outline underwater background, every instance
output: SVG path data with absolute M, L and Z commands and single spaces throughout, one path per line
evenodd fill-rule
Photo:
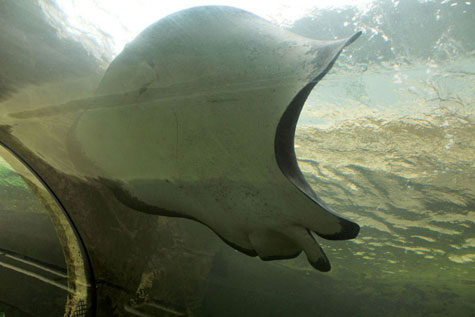
M 309 98 L 300 119 L 296 139 L 296 150 L 300 167 L 316 192 L 336 210 L 359 224 L 362 228 L 358 237 L 347 246 L 322 240 L 323 247 L 332 251 L 335 278 L 339 280 L 348 297 L 360 297 L 359 314 L 403 315 L 444 315 L 459 316 L 475 314 L 475 104 L 475 11 L 470 1 L 378 1 L 365 13 L 350 9 L 315 11 L 313 15 L 294 22 L 292 29 L 301 34 L 323 39 L 348 35 L 353 30 L 364 29 L 364 35 L 340 55 L 334 68 L 316 87 Z
M 286 25 L 292 31 L 321 41 L 347 37 L 360 29 L 364 32 L 360 39 L 343 51 L 332 69 L 315 88 L 307 101 L 300 118 L 295 140 L 295 148 L 301 170 L 317 194 L 336 211 L 360 225 L 362 230 L 356 239 L 343 242 L 318 239 L 332 262 L 332 271 L 324 274 L 311 269 L 303 255 L 293 260 L 266 262 L 245 256 L 226 246 L 216 237 L 184 219 L 185 227 L 191 227 L 216 245 L 203 294 L 182 299 L 195 315 L 218 316 L 475 316 L 475 8 L 471 1 L 453 1 L 384 0 L 373 2 L 363 10 L 355 7 L 310 10 L 306 16 Z M 0 208 L 3 212 L 18 209 L 35 211 L 36 202 L 25 199 L 27 187 L 0 157 Z M 83 42 L 84 49 L 97 58 L 98 70 L 114 56 L 106 33 L 101 43 Z M 52 25 L 62 22 L 51 15 Z M 167 287 L 179 287 L 170 282 Z

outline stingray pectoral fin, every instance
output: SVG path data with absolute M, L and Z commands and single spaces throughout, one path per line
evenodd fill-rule
M 334 214 L 338 219 L 341 228 L 338 232 L 327 234 L 319 233 L 319 229 L 311 230 L 321 237 L 330 240 L 345 240 L 352 239 L 356 238 L 360 230 L 360 226 L 358 224 L 351 221 L 335 214 L 333 210 L 327 207 L 328 212 Z
M 337 41 L 326 43 L 326 54 L 331 58 L 326 60 L 322 67 L 317 68 L 320 72 L 316 73 L 314 78 L 311 79 L 306 86 L 301 89 L 292 100 L 281 117 L 276 131 L 274 143 L 274 148 L 276 160 L 280 169 L 290 182 L 311 200 L 315 203 L 316 212 L 325 213 L 334 217 L 334 221 L 339 223 L 336 230 L 332 232 L 328 232 L 328 227 L 325 222 L 320 221 L 310 222 L 312 224 L 309 229 L 313 231 L 323 238 L 333 240 L 342 240 L 355 238 L 358 234 L 360 229 L 358 225 L 338 215 L 322 201 L 313 190 L 306 180 L 298 166 L 297 160 L 294 148 L 295 133 L 297 124 L 301 111 L 308 96 L 317 83 L 326 75 L 333 65 L 339 55 L 344 48 L 355 41 L 361 34 L 361 32 L 357 32 L 349 38 Z

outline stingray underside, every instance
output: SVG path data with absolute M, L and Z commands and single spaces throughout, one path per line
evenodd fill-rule
M 170 15 L 147 28 L 119 54 L 109 67 L 97 91 L 97 96 L 125 97 L 116 104 L 98 105 L 82 114 L 75 126 L 74 138 L 84 157 L 101 172 L 96 175 L 112 186 L 119 200 L 140 211 L 191 218 L 208 226 L 230 245 L 249 255 L 257 255 L 265 260 L 295 257 L 303 250 L 314 267 L 325 272 L 331 268 L 329 262 L 311 232 L 327 239 L 339 240 L 355 238 L 359 230 L 358 225 L 337 215 L 321 201 L 306 181 L 298 166 L 294 150 L 294 136 L 299 115 L 310 91 L 329 70 L 342 49 L 358 37 L 358 33 L 347 39 L 327 42 L 302 37 L 272 24 L 248 12 L 230 7 L 209 6 L 189 9 Z

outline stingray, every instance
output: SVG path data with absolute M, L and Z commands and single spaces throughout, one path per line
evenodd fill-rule
M 294 135 L 300 112 L 309 93 L 330 69 L 343 48 L 353 42 L 361 33 L 342 40 L 320 41 L 300 36 L 241 9 L 221 6 L 205 6 L 184 10 L 168 16 L 149 26 L 123 49 L 108 67 L 94 97 L 73 110 L 74 116 L 63 109 L 66 118 L 74 118 L 67 134 L 66 151 L 60 151 L 54 162 L 72 161 L 76 174 L 99 180 L 111 189 L 118 201 L 138 211 L 160 215 L 190 218 L 207 226 L 232 247 L 248 255 L 266 260 L 294 258 L 304 251 L 311 265 L 321 271 L 330 271 L 330 263 L 316 239 L 315 234 L 325 239 L 342 240 L 357 237 L 359 225 L 338 215 L 320 199 L 306 181 L 298 166 L 294 148 Z

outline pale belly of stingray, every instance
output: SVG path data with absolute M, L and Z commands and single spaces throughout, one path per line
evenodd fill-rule
M 292 86 L 277 87 L 218 93 L 214 91 L 191 97 L 159 98 L 154 100 L 106 108 L 98 108 L 84 113 L 76 125 L 75 138 L 86 142 L 80 142 L 83 154 L 104 172 L 104 177 L 118 181 L 124 190 L 122 201 L 133 198 L 148 205 L 198 220 L 211 228 L 226 241 L 243 252 L 266 259 L 286 258 L 293 257 L 305 250 L 311 262 L 320 269 L 324 270 L 327 261 L 319 246 L 310 235 L 309 230 L 324 236 L 330 236 L 345 231 L 341 223 L 342 219 L 329 212 L 314 202 L 288 180 L 279 168 L 275 158 L 274 144 L 275 128 L 280 118 L 269 105 L 277 103 L 289 104 L 291 100 L 284 101 Z M 261 104 L 260 111 L 256 111 L 248 104 Z M 246 103 L 241 102 L 246 94 Z

